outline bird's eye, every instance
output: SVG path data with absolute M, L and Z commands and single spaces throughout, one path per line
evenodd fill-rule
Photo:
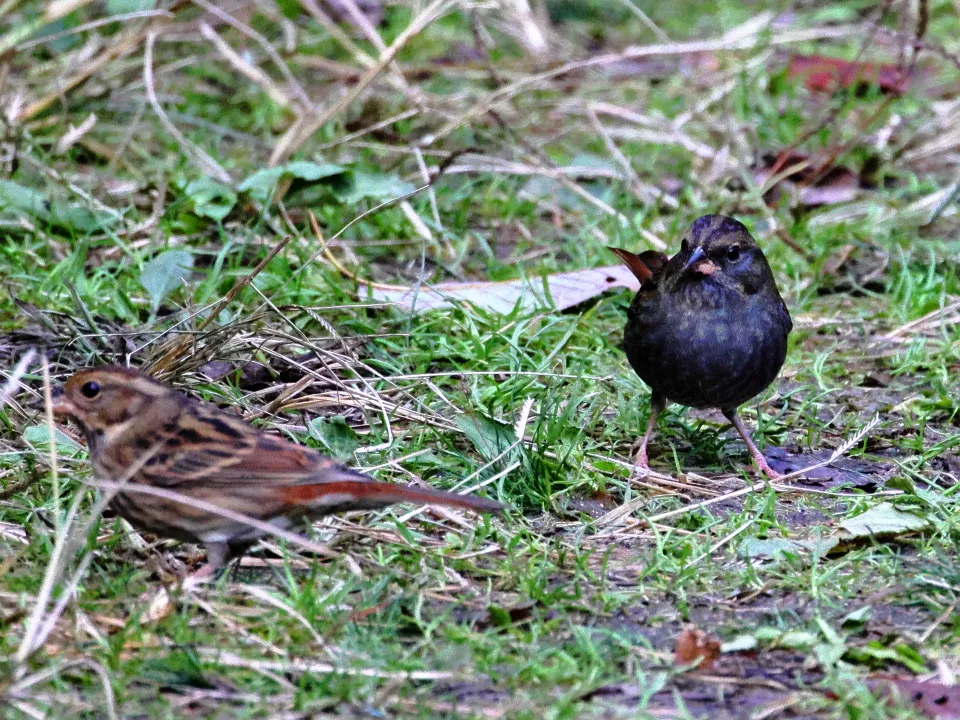
M 726 252 L 727 259 L 731 262 L 735 262 L 739 259 L 741 255 L 741 251 L 739 246 L 734 245 L 729 247 Z
M 88 399 L 94 399 L 100 394 L 101 390 L 100 384 L 94 381 L 89 381 L 81 386 L 80 391 L 82 395 Z

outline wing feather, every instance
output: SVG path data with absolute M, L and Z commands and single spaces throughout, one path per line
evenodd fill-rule
M 291 442 L 265 433 L 248 425 L 241 419 L 206 404 L 191 403 L 176 421 L 167 426 L 161 434 L 159 448 L 140 471 L 154 484 L 175 487 L 184 491 L 196 485 L 207 488 L 274 485 L 279 486 L 293 485 L 314 479 L 336 463 L 320 454 Z

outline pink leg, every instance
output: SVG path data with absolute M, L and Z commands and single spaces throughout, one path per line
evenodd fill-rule
M 665 406 L 665 399 L 654 391 L 651 401 L 651 412 L 647 427 L 643 437 L 641 441 L 639 449 L 635 456 L 634 461 L 636 466 L 645 470 L 649 470 L 647 449 L 648 443 L 653 434 L 658 416 Z
M 221 568 L 223 568 L 230 556 L 230 549 L 228 543 L 214 542 L 205 543 L 205 548 L 207 552 L 207 563 L 184 579 L 183 586 L 190 589 L 197 586 L 214 580 Z
M 725 416 L 732 424 L 744 441 L 753 460 L 762 473 L 772 480 L 781 477 L 780 473 L 772 469 L 766 459 L 756 446 L 751 437 L 749 432 L 739 417 L 735 410 L 722 410 Z

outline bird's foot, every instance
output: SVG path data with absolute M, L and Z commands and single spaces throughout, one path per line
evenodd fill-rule
M 758 450 L 754 449 L 752 453 L 752 457 L 759 470 L 768 478 L 772 480 L 778 479 L 783 476 L 781 473 L 771 468 L 768 462 L 762 453 Z
M 197 570 L 184 578 L 181 585 L 182 590 L 187 591 L 191 591 L 202 585 L 210 582 L 214 580 L 218 577 L 220 568 L 212 563 L 207 563 Z
M 646 445 L 645 441 L 633 456 L 632 461 L 634 466 L 631 473 L 633 477 L 642 477 L 647 475 L 650 471 Z

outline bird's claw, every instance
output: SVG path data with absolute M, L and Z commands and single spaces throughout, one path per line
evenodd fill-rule
M 753 455 L 753 459 L 759 470 L 769 479 L 774 480 L 781 478 L 782 474 L 770 467 L 769 463 L 761 453 L 758 452 Z

